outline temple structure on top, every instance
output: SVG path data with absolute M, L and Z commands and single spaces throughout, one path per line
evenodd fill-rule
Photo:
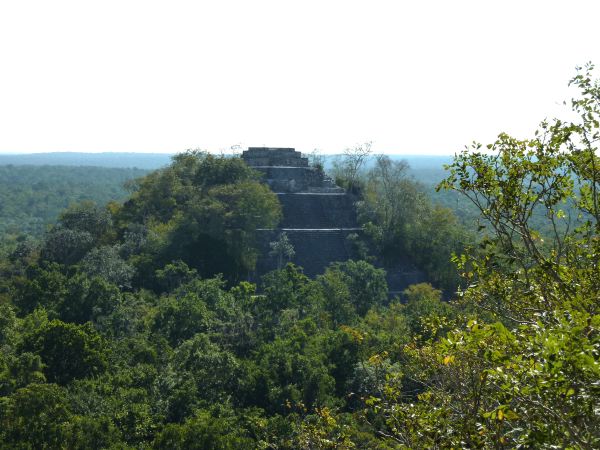
M 255 167 L 308 167 L 309 165 L 308 158 L 302 156 L 301 152 L 296 151 L 294 148 L 281 148 L 259 147 L 249 147 L 248 150 L 244 151 L 242 157 L 248 165 Z
M 251 147 L 242 153 L 242 157 L 247 164 L 265 174 L 265 180 L 273 191 L 280 193 L 293 193 L 297 192 L 316 193 L 344 193 L 343 189 L 335 185 L 334 181 L 327 177 L 322 170 L 310 166 L 307 158 L 293 148 Z

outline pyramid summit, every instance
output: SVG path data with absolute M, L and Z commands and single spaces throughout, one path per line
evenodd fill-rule
M 264 174 L 265 180 L 274 192 L 279 193 L 316 193 L 329 194 L 334 193 L 343 194 L 344 190 L 336 185 L 332 179 L 326 176 L 322 169 L 310 166 L 307 158 L 293 148 L 251 147 L 242 153 L 243 160 L 250 166 Z
M 277 268 L 277 259 L 269 255 L 270 245 L 285 233 L 294 249 L 294 255 L 290 261 L 302 267 L 307 275 L 312 276 L 322 273 L 329 264 L 336 261 L 344 261 L 351 258 L 347 235 L 361 231 L 357 221 L 353 198 L 326 176 L 321 168 L 310 166 L 307 158 L 293 148 L 250 147 L 242 155 L 243 160 L 250 166 L 263 173 L 265 181 L 276 194 L 282 206 L 283 218 L 276 229 L 258 230 L 258 237 L 261 254 L 257 267 L 257 276 Z

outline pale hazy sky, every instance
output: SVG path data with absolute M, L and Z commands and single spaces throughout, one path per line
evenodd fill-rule
M 566 85 L 576 66 L 591 60 L 600 65 L 600 1 L 447 1 L 307 1 L 148 1 L 54 1 L 0 0 L 0 152 L 97 151 L 172 152 L 193 148 L 221 150 L 237 144 L 244 146 L 292 146 L 307 152 L 315 148 L 334 153 L 359 142 L 373 140 L 376 152 L 423 154 L 452 154 L 474 139 L 489 143 L 501 130 L 523 137 L 529 136 L 541 119 L 560 114 L 559 104 L 572 96 Z

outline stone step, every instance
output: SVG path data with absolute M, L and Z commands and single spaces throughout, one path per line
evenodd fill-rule
M 256 273 L 262 274 L 277 268 L 277 257 L 269 255 L 270 249 L 270 242 L 276 241 L 282 231 L 286 233 L 294 248 L 295 254 L 291 262 L 303 268 L 306 275 L 313 277 L 324 272 L 327 266 L 333 262 L 346 260 L 350 258 L 347 239 L 348 235 L 356 231 L 352 229 L 286 229 L 288 230 L 263 230 L 258 232 L 258 242 L 261 255 L 257 263 Z
M 314 229 L 323 228 L 353 228 L 358 227 L 353 198 L 346 194 L 332 193 L 299 193 L 295 194 L 285 193 L 279 193 L 278 197 L 282 206 L 283 214 L 283 218 L 280 224 L 281 228 L 310 228 Z

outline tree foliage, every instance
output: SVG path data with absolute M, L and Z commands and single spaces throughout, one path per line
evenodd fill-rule
M 116 214 L 116 220 L 124 238 L 134 224 L 147 227 L 145 243 L 133 259 L 140 273 L 138 279 L 140 283 L 150 284 L 155 271 L 175 260 L 180 260 L 207 277 L 223 272 L 229 279 L 236 279 L 253 269 L 257 255 L 254 239 L 255 229 L 272 227 L 280 221 L 281 209 L 276 197 L 264 184 L 259 183 L 259 175 L 238 158 L 217 157 L 199 152 L 190 152 L 175 156 L 172 165 L 137 181 L 133 195 Z
M 395 161 L 384 155 L 375 156 L 375 162 L 362 178 L 362 187 L 360 199 L 357 203 L 359 220 L 366 234 L 387 266 L 392 267 L 399 262 L 411 261 L 427 274 L 428 279 L 444 289 L 452 290 L 457 287 L 459 280 L 454 266 L 450 261 L 452 254 L 459 251 L 472 240 L 465 229 L 461 227 L 452 211 L 433 203 L 423 187 L 410 176 L 408 164 L 404 161 Z
M 54 224 L 61 212 L 73 204 L 90 201 L 102 206 L 111 201 L 122 201 L 128 196 L 123 184 L 128 181 L 145 175 L 148 171 L 139 169 L 92 167 L 81 164 L 71 167 L 55 165 L 1 165 L 0 167 L 0 242 L 13 243 L 20 237 L 26 235 L 36 240 L 42 237 L 48 226 Z
M 580 114 L 580 120 L 572 123 L 558 120 L 543 123 L 533 139 L 522 141 L 503 134 L 484 151 L 479 145 L 458 155 L 449 167 L 450 174 L 441 187 L 458 190 L 472 201 L 481 213 L 482 224 L 488 232 L 479 249 L 463 254 L 457 261 L 469 286 L 461 294 L 460 302 L 471 309 L 467 318 L 455 320 L 452 331 L 430 339 L 424 346 L 414 344 L 405 348 L 409 363 L 404 370 L 404 379 L 419 387 L 417 397 L 404 393 L 402 388 L 389 382 L 384 395 L 374 397 L 368 402 L 385 425 L 381 432 L 406 447 L 562 448 L 595 448 L 600 444 L 598 407 L 600 399 L 597 383 L 600 373 L 598 295 L 600 291 L 598 267 L 598 186 L 598 157 L 600 84 L 592 81 L 589 66 L 571 81 L 581 92 L 581 97 L 572 102 L 574 110 Z M 537 208 L 543 208 L 554 234 L 544 238 L 531 221 Z M 574 205 L 576 217 L 567 217 L 563 211 L 563 205 Z

